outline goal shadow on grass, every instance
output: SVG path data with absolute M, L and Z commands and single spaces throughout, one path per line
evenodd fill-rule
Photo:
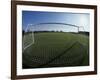
M 64 67 L 73 66 L 80 66 L 89 65 L 89 55 L 85 45 L 81 44 L 81 43 L 77 41 L 75 42 L 71 45 L 69 46 L 70 47 L 64 50 L 62 51 L 64 52 L 62 52 L 51 59 L 49 60 L 44 62 L 44 59 L 41 58 L 43 57 L 39 58 L 37 57 L 39 56 L 35 57 L 34 57 L 33 61 L 35 61 L 39 64 L 40 62 L 40 65 L 34 66 L 34 67 L 26 65 L 23 64 L 23 68 L 41 68 L 56 67 L 62 67 L 66 66 Z M 74 56 L 71 52 L 74 48 L 76 52 L 75 51 L 75 55 Z M 67 53 L 67 57 L 66 55 Z M 34 63 L 33 65 L 35 65 Z

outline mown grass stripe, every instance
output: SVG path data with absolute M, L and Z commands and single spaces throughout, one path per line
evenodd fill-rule
M 76 44 L 78 43 L 76 42 L 74 42 L 71 46 L 58 55 L 54 57 L 54 58 L 44 64 L 43 64 L 37 67 L 41 67 L 47 65 L 53 61 L 57 59 L 63 55 L 66 54 L 64 53 L 68 51 Z

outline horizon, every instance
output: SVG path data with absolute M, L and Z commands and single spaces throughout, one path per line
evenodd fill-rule
M 82 27 L 78 30 L 80 31 L 86 31 L 89 32 L 90 22 L 89 24 L 90 20 L 90 15 L 87 13 L 80 13 L 82 14 L 78 13 L 74 13 L 62 12 L 50 12 L 36 11 L 22 11 L 22 24 L 23 28 L 21 29 L 26 30 L 28 24 L 32 24 L 35 25 L 34 28 L 33 32 L 34 31 L 43 31 L 41 30 L 45 31 L 43 30 L 51 31 L 53 30 L 58 31 L 69 32 L 67 31 L 71 32 L 69 31 L 77 32 L 77 28 L 71 27 L 69 27 L 69 25 L 64 26 L 66 25 L 55 24 L 57 25 L 53 24 L 53 27 L 52 24 L 38 25 L 35 24 L 46 23 L 55 23 L 53 22 L 58 23 L 62 23 L 74 25 L 78 26 L 83 26 L 84 28 L 84 30 L 82 28 Z

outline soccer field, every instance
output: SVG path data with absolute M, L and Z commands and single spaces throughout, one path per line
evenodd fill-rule
M 60 67 L 77 66 L 85 66 L 89 65 L 89 36 L 81 34 L 76 33 L 60 32 L 40 32 L 38 33 L 34 33 L 34 43 L 25 49 L 22 54 L 22 58 L 23 68 L 39 68 L 56 67 Z M 27 37 L 25 41 L 29 43 L 31 40 L 28 38 L 31 33 L 30 33 L 23 35 Z

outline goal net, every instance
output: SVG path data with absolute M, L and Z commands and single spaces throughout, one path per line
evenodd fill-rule
M 72 24 L 60 23 L 39 23 L 37 24 L 28 24 L 27 26 L 23 31 L 23 37 L 22 35 L 23 39 L 23 42 L 22 40 L 23 46 L 23 51 L 35 43 L 35 34 L 37 33 L 39 33 L 42 32 L 40 33 L 45 32 L 64 32 L 62 33 L 68 32 L 73 33 L 77 33 L 81 30 L 78 29 L 83 28 L 83 32 L 84 30 L 84 28 L 82 27 L 77 26 Z
M 33 25 L 29 24 L 28 24 L 25 30 L 23 30 L 23 34 L 22 38 L 23 38 L 22 42 L 23 46 L 22 44 L 23 51 L 29 47 L 33 44 L 34 44 L 34 31 L 33 33 L 32 28 L 35 28 L 31 26 Z

